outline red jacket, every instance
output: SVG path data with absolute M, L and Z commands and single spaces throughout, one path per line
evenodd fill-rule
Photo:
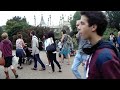
M 1 41 L 1 45 L 0 46 L 1 46 L 1 50 L 3 54 L 4 57 L 7 57 L 12 56 L 12 44 L 10 40 L 8 39 L 3 40 Z
M 100 47 L 96 49 L 92 55 L 91 62 L 90 60 L 89 67 L 88 78 L 86 79 L 120 79 L 120 60 L 117 55 L 118 55 L 114 46 L 108 43 L 102 42 L 98 44 L 98 47 Z

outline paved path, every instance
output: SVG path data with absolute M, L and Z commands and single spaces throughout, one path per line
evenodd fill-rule
M 71 70 L 71 65 L 67 65 L 67 61 L 65 58 L 65 60 L 61 67 L 62 68 L 62 72 L 61 73 L 57 72 L 58 70 L 58 68 L 55 64 L 55 68 L 56 72 L 54 73 L 49 73 L 49 71 L 53 69 L 50 68 L 52 67 L 46 66 L 46 71 L 38 71 L 40 70 L 34 71 L 30 69 L 33 67 L 33 63 L 30 65 L 25 64 L 24 63 L 23 68 L 22 70 L 18 70 L 16 67 L 18 66 L 16 65 L 15 67 L 17 70 L 19 77 L 18 79 L 75 79 L 75 78 Z M 41 51 L 40 54 L 40 56 L 42 60 L 45 64 L 47 64 L 47 60 L 46 55 L 44 51 Z M 0 79 L 4 79 L 5 77 L 5 75 L 3 70 L 4 70 L 2 66 L 0 66 Z M 79 70 L 80 71 L 82 76 L 83 76 L 83 66 L 80 65 Z M 14 79 L 14 75 L 13 74 L 11 71 L 12 70 L 9 70 L 10 78 L 13 79 Z M 71 57 L 71 64 L 72 64 L 74 57 Z M 38 62 L 38 69 L 42 67 L 41 66 Z M 14 50 L 13 53 L 15 52 Z M 58 59 L 58 54 L 57 57 Z

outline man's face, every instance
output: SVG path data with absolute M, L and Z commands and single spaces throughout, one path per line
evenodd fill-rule
M 30 33 L 31 38 L 32 36 L 31 31 Z
M 79 32 L 79 28 L 78 27 L 80 23 L 80 20 L 77 20 L 76 23 L 76 27 Z
M 92 26 L 89 27 L 88 18 L 86 16 L 82 15 L 80 21 L 78 28 L 80 31 L 79 31 L 81 35 L 82 38 L 85 39 L 90 39 L 92 32 Z

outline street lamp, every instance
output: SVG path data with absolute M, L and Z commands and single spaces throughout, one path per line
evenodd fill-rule
M 68 15 L 68 23 L 70 21 L 70 17 Z
M 49 17 L 48 19 L 48 28 L 49 26 Z
M 36 27 L 36 18 L 34 14 L 34 21 Z
M 64 15 L 62 13 L 62 19 L 63 21 L 62 22 L 64 23 Z
M 51 24 L 51 15 L 49 15 L 50 21 L 50 26 Z

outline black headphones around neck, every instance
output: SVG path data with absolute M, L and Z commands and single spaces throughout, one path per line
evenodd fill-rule
M 85 45 L 83 45 L 82 49 L 85 54 L 90 55 L 96 51 L 96 50 L 100 45 L 103 41 L 104 40 L 100 40 L 97 42 L 98 43 L 94 45 L 89 47 L 85 47 Z

